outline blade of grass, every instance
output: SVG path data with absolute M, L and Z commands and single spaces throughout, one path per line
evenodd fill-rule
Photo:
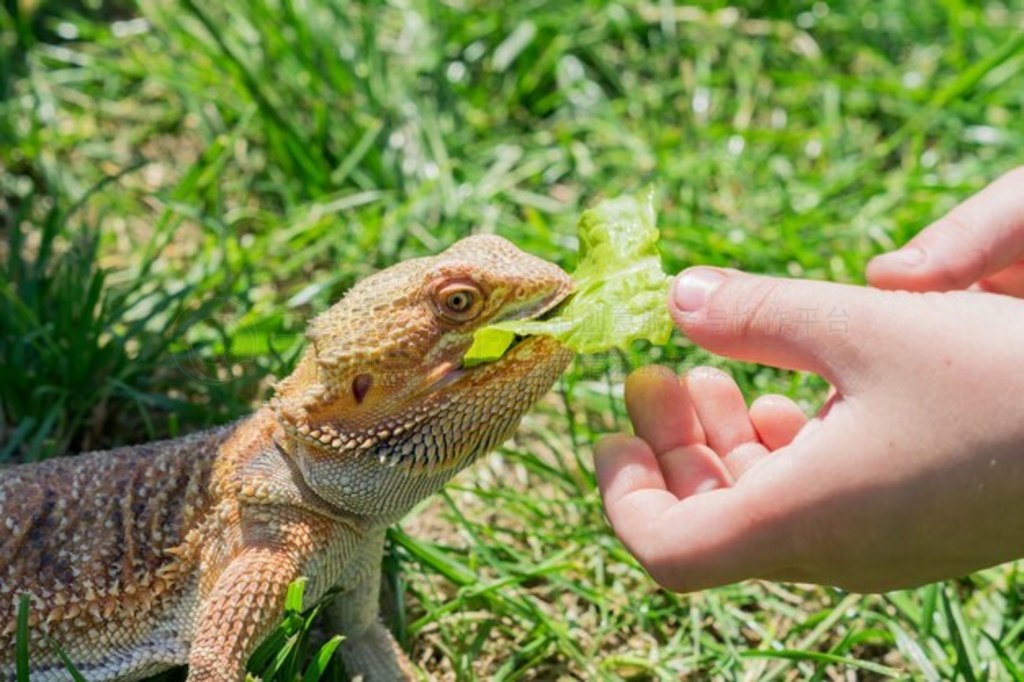
M 940 592 L 940 598 L 950 637 L 956 656 L 955 667 L 956 671 L 967 682 L 977 682 L 979 678 L 975 671 L 977 670 L 977 659 L 972 641 L 967 633 L 958 598 L 950 596 L 953 587 L 945 585 Z
M 341 635 L 336 635 L 330 639 L 319 648 L 307 667 L 301 682 L 318 682 L 322 677 L 326 671 L 333 655 L 335 651 L 344 639 Z
M 30 682 L 29 641 L 29 620 L 30 598 L 29 594 L 20 594 L 19 599 L 16 620 L 15 653 L 16 675 L 18 682 Z

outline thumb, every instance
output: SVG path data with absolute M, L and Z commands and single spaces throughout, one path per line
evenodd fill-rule
M 683 271 L 676 279 L 669 295 L 669 309 L 678 327 L 688 338 L 711 352 L 737 359 L 789 369 L 808 371 L 821 375 L 843 393 L 847 393 L 851 381 L 865 375 L 871 360 L 869 339 L 874 339 L 891 325 L 885 313 L 888 294 L 877 290 L 833 283 L 757 276 L 733 270 L 704 267 L 696 267 Z
M 869 263 L 867 270 L 868 281 L 879 288 L 918 291 L 939 291 L 963 289 L 1006 268 L 1024 256 L 1024 166 L 1006 174 L 923 230 L 901 249 L 878 256 Z

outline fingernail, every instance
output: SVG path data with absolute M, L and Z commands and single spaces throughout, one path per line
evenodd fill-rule
M 711 295 L 725 279 L 725 275 L 717 270 L 706 268 L 691 268 L 678 275 L 674 283 L 673 294 L 676 307 L 683 313 L 695 313 L 704 307 Z
M 921 248 L 913 247 L 906 247 L 893 252 L 886 253 L 876 257 L 876 261 L 895 266 L 904 267 L 916 267 L 925 261 L 925 253 Z

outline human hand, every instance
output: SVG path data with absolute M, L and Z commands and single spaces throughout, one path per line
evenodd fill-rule
M 869 263 L 866 274 L 869 284 L 880 288 L 914 291 L 940 291 L 972 288 L 1024 298 L 1024 165 L 1006 174 L 923 230 L 900 249 L 876 257 Z
M 770 411 L 756 401 L 748 413 L 732 383 L 698 372 L 681 382 L 659 370 L 644 370 L 627 381 L 627 404 L 637 437 L 613 436 L 598 444 L 594 456 L 606 512 L 618 536 L 660 584 L 678 591 L 694 590 L 752 577 L 832 584 L 860 591 L 886 590 L 951 577 L 1024 555 L 1024 302 L 1005 296 L 973 292 L 927 293 L 893 292 L 828 283 L 775 279 L 710 268 L 693 268 L 679 277 L 669 306 L 680 328 L 700 346 L 733 358 L 821 374 L 836 391 L 819 415 L 803 425 L 792 405 L 776 400 Z M 911 273 L 872 264 L 878 284 L 950 289 L 982 281 L 986 287 L 1014 293 L 1018 266 L 1004 234 L 1013 231 L 1001 184 L 994 214 L 975 207 L 989 224 L 996 224 L 1003 249 L 986 249 L 982 227 L 971 227 L 971 257 L 961 259 L 942 220 L 921 243 L 933 268 Z M 837 311 L 845 315 L 842 327 L 830 324 L 827 315 Z

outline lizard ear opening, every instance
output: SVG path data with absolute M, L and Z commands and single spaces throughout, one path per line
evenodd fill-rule
M 371 374 L 363 373 L 356 376 L 353 380 L 351 386 L 353 395 L 357 404 L 361 404 L 372 386 L 373 382 L 373 378 Z

